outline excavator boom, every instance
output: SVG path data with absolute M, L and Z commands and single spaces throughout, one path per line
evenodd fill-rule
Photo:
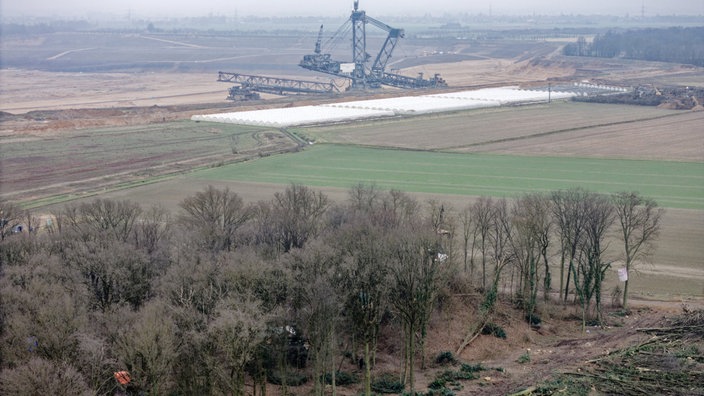
M 405 38 L 405 33 L 403 29 L 394 28 L 374 18 L 367 16 L 365 11 L 358 9 L 359 1 L 354 0 L 354 8 L 348 21 L 352 26 L 352 61 L 354 68 L 350 71 L 343 71 L 343 63 L 332 59 L 330 54 L 323 54 L 321 46 L 323 26 L 321 25 L 316 44 L 314 54 L 306 55 L 300 63 L 301 67 L 308 69 L 351 79 L 352 83 L 350 88 L 357 89 L 376 88 L 383 84 L 403 88 L 424 88 L 442 86 L 447 85 L 437 74 L 434 79 L 412 78 L 385 72 L 386 67 L 400 38 Z M 372 66 L 368 69 L 368 62 L 372 57 L 367 53 L 366 42 L 366 24 L 370 24 L 388 33 L 385 41 L 374 60 Z
M 315 47 L 315 51 L 314 49 L 315 54 L 320 54 L 321 52 L 321 45 L 323 33 L 323 25 L 321 24 Z

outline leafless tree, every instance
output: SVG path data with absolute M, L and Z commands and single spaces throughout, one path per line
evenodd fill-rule
M 87 384 L 95 392 L 92 394 L 108 394 L 114 389 L 114 382 L 110 380 L 119 366 L 115 358 L 105 335 L 97 332 L 87 332 L 87 326 L 79 329 L 78 340 L 78 353 L 72 364 L 79 370 L 85 379 Z
M 179 218 L 180 222 L 198 243 L 201 248 L 209 252 L 228 251 L 235 247 L 237 230 L 251 217 L 251 209 L 246 206 L 240 196 L 226 188 L 221 191 L 210 185 L 204 190 L 184 199 L 180 204 L 183 211 Z
M 389 291 L 390 301 L 402 323 L 404 343 L 404 383 L 410 384 L 410 393 L 414 395 L 414 374 L 416 355 L 416 345 L 418 345 L 422 355 L 429 320 L 441 285 L 440 281 L 447 265 L 447 256 L 441 250 L 436 231 L 429 227 L 425 229 L 416 227 L 415 229 L 404 227 L 397 230 L 391 242 L 390 268 L 391 280 Z
M 375 223 L 380 225 L 386 229 L 396 228 L 416 221 L 421 215 L 421 211 L 420 204 L 412 197 L 407 193 L 397 190 L 392 189 L 382 197 L 381 207 L 373 212 Z
M 350 213 L 362 214 L 369 217 L 373 224 L 381 227 L 385 229 L 393 229 L 418 217 L 419 215 L 419 203 L 406 193 L 398 190 L 381 191 L 374 185 L 357 184 L 350 190 L 348 202 Z
M 463 264 L 464 272 L 470 272 L 470 278 L 474 276 L 475 264 L 474 259 L 476 247 L 477 229 L 477 224 L 472 215 L 470 206 L 466 206 L 459 215 L 459 219 L 462 227 L 463 257 Z
M 152 255 L 160 250 L 165 251 L 171 235 L 172 227 L 170 213 L 162 207 L 155 206 L 150 208 L 142 214 L 138 220 L 135 229 L 134 235 L 136 247 L 144 250 L 147 254 Z
M 176 327 L 163 302 L 158 301 L 152 301 L 135 314 L 123 313 L 126 318 L 122 328 L 114 343 L 115 352 L 121 367 L 128 371 L 132 380 L 131 384 L 136 390 L 152 394 L 161 394 L 168 393 L 173 386 L 173 378 L 171 374 L 176 356 L 179 342 L 176 337 Z
M 515 230 L 511 221 L 511 215 L 509 209 L 507 199 L 500 199 L 493 203 L 491 207 L 491 218 L 492 222 L 489 232 L 489 239 L 491 246 L 491 258 L 494 264 L 494 278 L 492 288 L 497 290 L 501 274 L 504 268 L 509 264 L 515 260 L 515 252 L 511 249 L 510 242 L 515 237 Z
M 264 340 L 266 333 L 267 314 L 263 312 L 261 304 L 256 299 L 246 296 L 234 296 L 223 301 L 216 310 L 214 321 L 210 323 L 208 331 L 215 345 L 217 364 L 216 373 L 221 385 L 220 391 L 225 394 L 232 394 L 238 396 L 245 395 L 244 383 L 245 375 L 245 366 L 252 358 L 258 344 Z
M 180 341 L 178 352 L 174 365 L 177 393 L 188 394 L 210 394 L 217 393 L 215 378 L 223 374 L 215 357 L 216 353 L 213 339 L 206 329 L 215 318 L 224 301 L 246 294 L 271 294 L 268 290 L 275 290 L 279 293 L 286 294 L 278 284 L 270 285 L 266 281 L 282 282 L 279 276 L 269 276 L 273 264 L 263 261 L 245 247 L 232 252 L 222 252 L 215 256 L 209 253 L 199 252 L 181 256 L 167 270 L 157 283 L 156 294 L 165 300 L 178 326 L 176 335 Z M 229 386 L 230 382 L 219 380 L 217 386 Z M 266 311 L 273 310 L 269 306 L 265 306 Z
M 484 300 L 480 308 L 480 317 L 472 323 L 457 351 L 458 355 L 479 335 L 491 316 L 499 293 L 499 283 L 504 269 L 515 261 L 515 252 L 511 247 L 511 240 L 515 238 L 515 233 L 506 199 L 501 199 L 496 201 L 486 200 L 481 204 L 480 212 L 486 211 L 486 217 L 489 222 L 483 248 L 483 253 L 494 265 L 493 278 L 490 287 L 485 290 Z
M 83 299 L 84 291 L 71 276 L 71 270 L 63 267 L 57 258 L 36 253 L 24 265 L 6 268 L 0 280 L 0 298 L 3 314 L 3 327 L 0 336 L 3 364 L 12 366 L 20 364 L 31 355 L 54 361 L 73 361 L 76 355 L 78 346 L 77 336 L 86 324 L 86 305 Z
M 543 292 L 546 300 L 549 294 L 550 286 L 550 277 L 548 257 L 548 250 L 550 239 L 551 223 L 550 202 L 545 196 L 537 194 L 529 194 L 518 198 L 513 205 L 512 214 L 512 221 L 516 231 L 510 241 L 516 257 L 516 262 L 521 272 L 519 291 L 527 316 L 534 314 L 539 286 L 539 275 L 538 266 L 542 260 L 545 271 L 543 281 Z
M 158 274 L 150 263 L 149 259 L 144 252 L 135 250 L 132 245 L 116 241 L 108 245 L 103 241 L 89 241 L 82 244 L 77 244 L 71 247 L 66 248 L 64 259 L 69 268 L 77 270 L 82 276 L 84 282 L 92 293 L 93 306 L 103 310 L 114 304 L 127 303 L 138 309 L 151 295 L 152 280 Z
M 584 332 L 587 311 L 590 310 L 591 299 L 594 297 L 597 320 L 603 324 L 603 319 L 601 307 L 601 287 L 606 272 L 609 268 L 611 263 L 605 261 L 603 256 L 606 249 L 605 242 L 606 234 L 615 219 L 615 214 L 613 204 L 609 198 L 595 193 L 590 193 L 585 196 L 584 207 L 584 237 L 580 244 L 577 265 L 572 267 L 576 291 L 582 308 L 582 327 Z
M 195 257 L 183 258 L 171 266 L 163 276 L 159 286 L 159 294 L 173 306 L 190 309 L 207 317 L 213 315 L 216 305 L 230 293 L 230 287 L 224 279 L 222 267 L 216 259 L 208 256 L 197 256 Z
M 316 237 L 322 223 L 323 215 L 329 206 L 329 200 L 325 194 L 302 185 L 292 184 L 283 192 L 276 192 L 272 204 L 274 215 L 273 219 L 277 224 L 276 235 L 282 251 L 286 252 L 294 248 L 302 248 L 308 239 Z
M 389 254 L 386 240 L 388 236 L 382 228 L 374 224 L 368 216 L 361 214 L 353 217 L 337 231 L 335 237 L 336 245 L 341 251 L 345 258 L 344 265 L 341 271 L 343 279 L 343 290 L 345 290 L 345 317 L 352 331 L 353 339 L 361 341 L 363 348 L 363 358 L 365 371 L 364 380 L 365 395 L 371 395 L 371 374 L 382 312 L 387 303 L 388 267 L 386 262 Z
M 342 307 L 343 295 L 338 290 L 342 280 L 340 276 L 341 256 L 333 249 L 323 244 L 319 241 L 313 241 L 303 249 L 293 250 L 286 261 L 292 277 L 292 304 L 297 316 L 305 330 L 313 362 L 314 394 L 323 396 L 324 392 L 323 378 L 327 367 L 333 374 L 335 371 L 333 341 Z
M 614 205 L 624 247 L 626 273 L 630 275 L 630 270 L 637 261 L 647 258 L 653 251 L 655 241 L 659 235 L 661 225 L 660 221 L 664 211 L 662 208 L 658 208 L 657 204 L 654 200 L 643 197 L 638 192 L 620 192 L 613 196 Z M 630 276 L 625 282 L 623 293 L 623 308 L 627 310 L 627 304 L 629 281 Z
M 0 393 L 9 396 L 34 395 L 45 395 L 68 396 L 75 395 L 86 396 L 95 394 L 88 387 L 84 379 L 76 369 L 66 362 L 55 361 L 34 357 L 27 362 L 16 367 L 6 369 L 0 372 Z
M 566 302 L 568 297 L 570 280 L 578 253 L 584 237 L 586 217 L 586 210 L 584 206 L 587 200 L 588 192 L 579 188 L 574 189 L 556 191 L 551 194 L 553 217 L 559 235 L 561 259 L 560 264 L 560 290 L 561 296 Z M 566 261 L 568 265 L 566 273 L 565 267 Z
M 375 184 L 367 185 L 363 183 L 359 183 L 350 188 L 348 195 L 349 206 L 354 210 L 358 211 L 369 212 L 378 207 L 381 199 L 382 193 Z
M 41 226 L 39 218 L 35 216 L 33 212 L 29 210 L 24 210 L 23 215 L 24 225 L 28 234 L 36 234 Z
M 134 226 L 142 210 L 138 204 L 130 201 L 118 201 L 107 199 L 97 199 L 89 203 L 84 203 L 79 206 L 79 210 L 80 218 L 76 219 L 75 225 L 84 231 L 96 235 L 108 234 L 121 242 L 126 242 L 132 235 Z
M 487 286 L 486 282 L 487 278 L 487 261 L 490 256 L 490 231 L 492 227 L 492 208 L 495 202 L 489 197 L 481 197 L 471 206 L 471 214 L 474 218 L 475 226 L 473 241 L 479 246 L 476 250 L 473 245 L 472 249 L 478 251 L 481 256 L 482 272 L 482 289 L 486 290 Z

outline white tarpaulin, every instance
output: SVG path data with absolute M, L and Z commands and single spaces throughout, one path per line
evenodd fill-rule
M 502 88 L 491 88 L 431 95 L 411 96 L 335 103 L 322 105 L 260 110 L 204 115 L 195 115 L 190 118 L 195 121 L 205 121 L 275 127 L 284 127 L 346 121 L 402 115 L 447 112 L 480 108 L 497 107 L 502 105 L 541 102 L 547 102 L 549 98 L 556 99 L 577 96 L 574 92 L 549 92 L 545 90 L 522 90 L 515 87 L 506 87 Z
M 618 271 L 619 281 L 624 282 L 628 280 L 628 272 L 626 268 L 619 268 Z

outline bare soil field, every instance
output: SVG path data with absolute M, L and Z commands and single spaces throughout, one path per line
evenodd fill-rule
M 76 109 L 80 108 L 95 109 L 103 108 L 165 106 L 190 104 L 223 102 L 227 95 L 227 85 L 217 82 L 217 73 L 166 73 L 162 72 L 150 73 L 99 73 L 53 72 L 30 70 L 2 69 L 0 73 L 0 94 L 3 98 L 0 107 L 1 111 L 17 114 L 40 110 Z
M 294 149 L 298 145 L 285 134 L 277 130 L 221 124 L 201 124 L 189 121 L 176 122 L 98 129 L 67 131 L 59 135 L 33 134 L 24 134 L 19 137 L 0 137 L 0 147 L 4 153 L 0 161 L 0 193 L 7 198 L 25 202 L 80 192 L 97 191 L 117 185 L 127 185 L 178 173 L 213 164 L 240 161 L 255 155 L 264 155 Z
M 460 149 L 461 152 L 489 152 L 510 154 L 612 158 L 651 159 L 700 162 L 704 161 L 704 135 L 700 132 L 704 123 L 704 111 L 673 114 L 665 117 L 633 121 L 617 122 L 610 125 L 587 127 L 535 136 L 526 136 L 512 141 L 492 142 Z
M 700 161 L 704 159 L 704 139 L 698 127 L 704 119 L 704 112 L 685 112 L 646 107 L 556 102 L 551 104 L 478 110 L 451 114 L 435 114 L 397 120 L 370 122 L 302 129 L 300 133 L 312 140 L 337 143 L 463 152 L 498 152 L 514 154 L 588 157 Z
M 452 86 L 463 87 L 470 87 L 480 85 L 515 85 L 535 83 L 552 78 L 556 79 L 569 77 L 574 75 L 575 70 L 565 64 L 556 64 L 549 62 L 542 64 L 533 65 L 527 60 L 519 60 L 494 58 L 490 59 L 469 60 L 453 63 L 435 64 L 431 66 L 416 66 L 404 70 L 405 74 L 410 75 L 421 73 L 427 76 L 430 72 L 439 73 Z
M 313 49 L 315 33 L 269 35 L 265 34 L 221 36 L 208 34 L 56 33 L 29 37 L 2 37 L 0 47 L 3 51 L 0 74 L 0 110 L 16 114 L 37 110 L 142 106 L 168 106 L 190 104 L 223 103 L 229 85 L 216 82 L 217 70 L 328 81 L 331 77 L 307 71 L 297 66 L 299 59 Z M 704 73 L 700 68 L 651 62 L 569 58 L 559 55 L 560 43 L 521 41 L 474 42 L 408 39 L 401 43 L 389 66 L 410 77 L 422 72 L 427 76 L 439 72 L 453 88 L 493 85 L 539 84 L 548 80 L 555 81 L 589 78 L 631 84 L 641 79 L 702 82 Z M 383 40 L 381 36 L 369 36 L 369 48 L 377 48 Z M 331 53 L 342 58 L 347 57 L 345 48 L 338 48 Z
M 297 32 L 274 34 L 261 33 L 217 35 L 205 33 L 173 34 L 75 32 L 25 36 L 3 36 L 0 45 L 2 52 L 0 79 L 1 111 L 17 114 L 37 110 L 126 107 L 131 106 L 166 106 L 225 102 L 229 85 L 216 81 L 218 71 L 286 77 L 327 82 L 331 80 L 330 76 L 317 74 L 298 67 L 299 60 L 314 49 L 316 33 Z M 401 64 L 425 65 L 437 62 L 452 62 L 476 58 L 471 54 L 458 54 L 450 50 L 444 55 L 425 55 L 436 43 L 407 40 L 400 45 L 394 62 Z M 368 41 L 369 48 L 380 47 L 385 37 L 371 34 Z M 335 57 L 343 59 L 349 56 L 347 47 L 330 48 Z M 483 53 L 493 52 L 480 46 L 476 51 Z
M 188 73 L 156 71 L 144 72 L 112 72 L 106 73 L 84 72 L 52 72 L 33 70 L 1 69 L 0 74 L 0 93 L 2 97 L 0 111 L 19 114 L 40 110 L 79 109 L 83 108 L 94 109 L 129 107 L 173 106 L 202 104 L 223 105 L 230 85 L 217 81 L 217 71 Z M 403 70 L 403 74 L 413 76 L 421 72 L 428 76 L 439 72 L 453 87 L 497 85 L 515 85 L 540 81 L 557 73 L 561 76 L 569 76 L 573 70 L 548 67 L 529 67 L 523 62 L 516 64 L 512 60 L 479 60 L 428 66 L 418 66 Z M 329 82 L 331 78 L 307 74 L 294 70 L 278 77 L 301 78 L 313 81 Z M 399 92 L 391 88 L 390 93 Z M 345 81 L 337 81 L 341 86 Z M 298 98 L 304 102 L 308 99 Z

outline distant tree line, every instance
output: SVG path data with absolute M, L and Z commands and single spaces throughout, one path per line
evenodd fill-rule
M 610 31 L 604 34 L 597 35 L 590 44 L 584 37 L 579 37 L 577 42 L 566 45 L 563 50 L 564 55 L 575 56 L 587 56 L 609 58 L 620 58 L 689 64 L 700 66 L 704 66 L 704 27 L 674 27 L 665 29 L 655 29 L 655 28 L 617 32 Z
M 71 32 L 87 30 L 93 28 L 92 24 L 84 20 L 74 20 L 70 21 L 58 20 L 54 20 L 49 22 L 33 23 L 4 23 L 0 24 L 0 32 L 4 35 L 8 36 L 15 35 L 23 35 L 46 34 L 61 32 Z
M 399 339 L 397 381 L 414 395 L 414 372 L 426 366 L 426 341 L 433 317 L 450 295 L 480 292 L 481 297 L 460 351 L 490 323 L 498 297 L 504 296 L 523 309 L 530 323 L 539 323 L 539 306 L 576 302 L 584 319 L 604 323 L 601 286 L 613 260 L 620 257 L 628 269 L 652 252 L 652 241 L 657 237 L 662 210 L 651 200 L 629 191 L 609 196 L 578 189 L 524 195 L 514 200 L 480 197 L 459 210 L 437 201 L 420 203 L 406 193 L 360 184 L 350 189 L 346 202 L 334 203 L 323 193 L 294 183 L 268 200 L 247 204 L 235 192 L 211 186 L 184 199 L 177 214 L 159 207 L 143 208 L 134 202 L 103 199 L 66 206 L 41 219 L 9 202 L 0 201 L 0 394 L 110 395 L 115 394 L 245 394 L 245 383 L 252 384 L 248 393 L 264 395 L 268 386 L 278 386 L 280 394 L 296 393 L 292 388 L 308 381 L 317 396 L 358 379 L 366 396 L 376 389 L 373 374 L 381 330 L 396 331 Z M 605 254 L 609 233 L 615 231 L 620 237 L 624 253 L 610 258 Z M 627 305 L 627 282 L 623 292 L 623 306 Z

